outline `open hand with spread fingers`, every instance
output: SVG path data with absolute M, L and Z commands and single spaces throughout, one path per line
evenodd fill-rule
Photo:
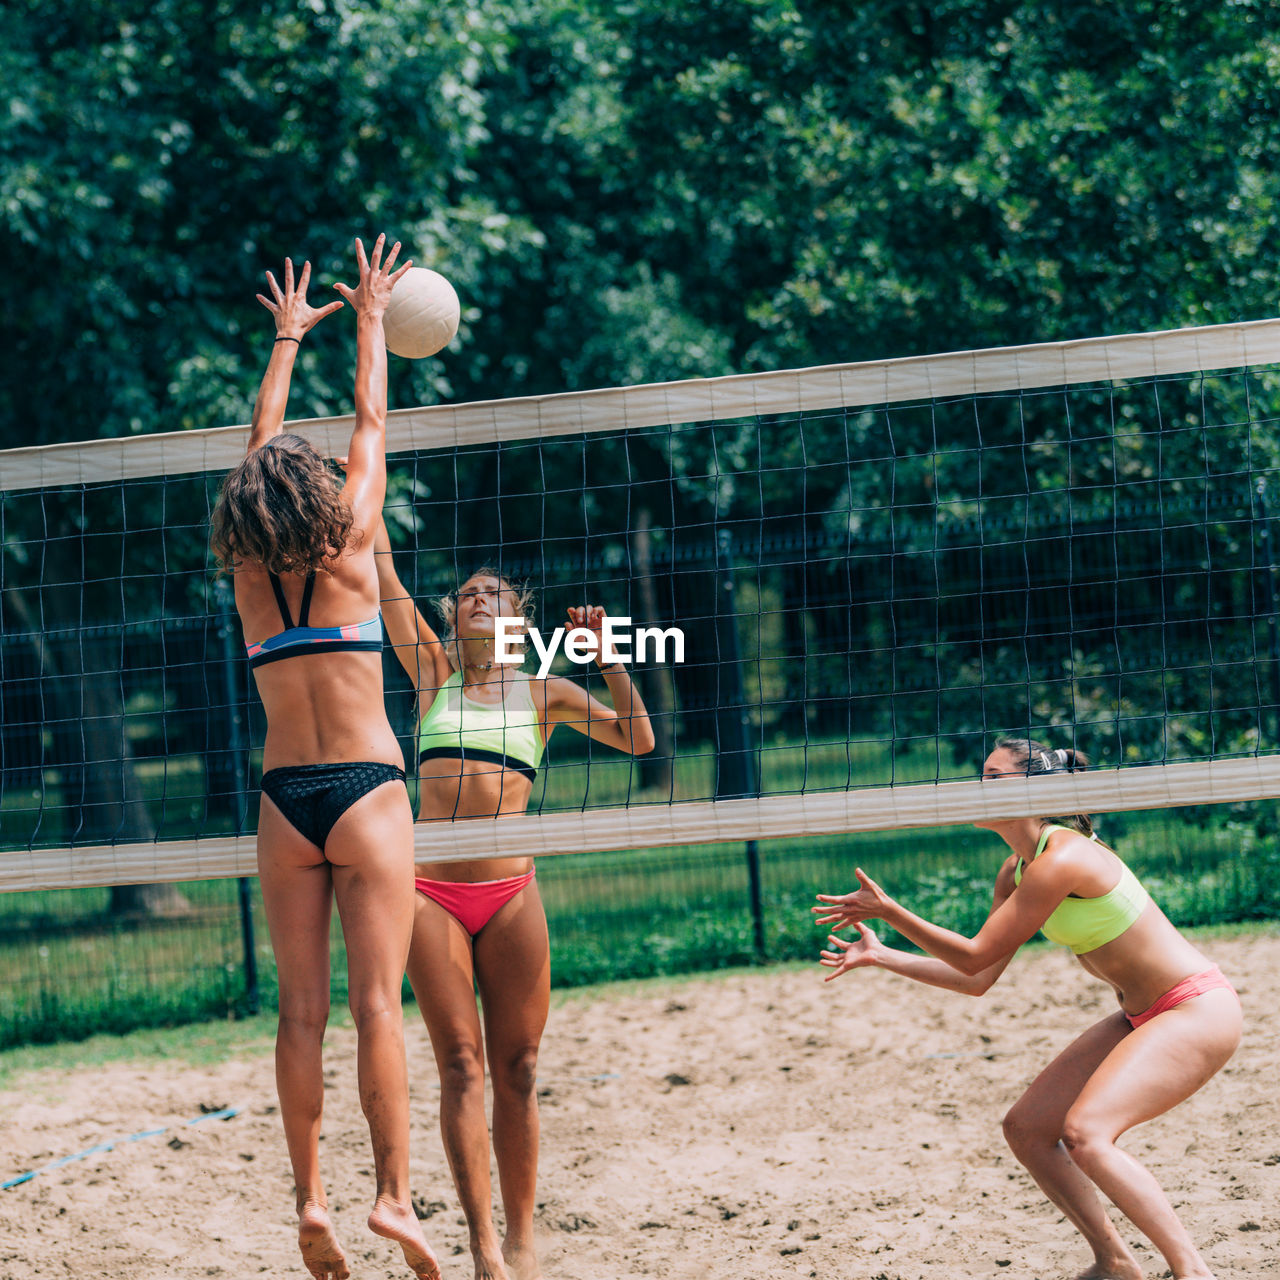
M 856 891 L 845 895 L 816 895 L 818 902 L 825 905 L 811 907 L 816 924 L 829 926 L 833 931 L 866 919 L 879 918 L 890 900 L 887 894 L 859 868 L 854 871 L 861 887 Z
M 295 287 L 293 264 L 291 258 L 285 258 L 283 289 L 270 270 L 265 273 L 272 297 L 256 294 L 259 302 L 272 312 L 279 337 L 298 341 L 323 318 L 342 308 L 344 302 L 336 301 L 319 308 L 307 304 L 306 293 L 310 279 L 311 265 L 309 261 L 305 262 Z
M 356 310 L 359 315 L 382 315 L 389 304 L 393 287 L 412 265 L 412 260 L 408 260 L 396 270 L 392 270 L 401 247 L 400 242 L 394 242 L 383 263 L 382 256 L 387 237 L 383 234 L 377 238 L 371 256 L 367 258 L 361 238 L 354 240 L 359 277 L 357 285 L 353 288 L 341 282 L 335 283 L 334 287 Z
M 824 980 L 828 982 L 850 970 L 863 967 L 877 967 L 881 964 L 880 956 L 886 949 L 874 931 L 867 925 L 859 921 L 854 924 L 859 934 L 858 940 L 846 940 L 834 935 L 829 935 L 828 942 L 831 949 L 820 952 L 820 964 L 833 970 Z

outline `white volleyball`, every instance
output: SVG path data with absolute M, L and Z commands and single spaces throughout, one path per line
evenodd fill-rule
M 454 288 L 445 277 L 430 269 L 415 267 L 408 270 L 394 286 L 391 299 L 384 315 L 385 346 L 394 354 L 406 358 L 418 359 L 434 355 L 448 345 L 456 333 L 460 317 L 460 304 Z

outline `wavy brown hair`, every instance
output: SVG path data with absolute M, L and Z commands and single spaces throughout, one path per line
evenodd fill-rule
M 361 536 L 353 530 L 353 513 L 341 499 L 338 481 L 311 444 L 297 434 L 285 433 L 273 437 L 251 453 L 227 476 L 212 515 L 211 547 L 223 570 L 233 569 L 241 559 L 259 563 L 274 574 L 313 572 Z

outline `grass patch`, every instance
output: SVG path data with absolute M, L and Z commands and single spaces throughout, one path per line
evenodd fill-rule
M 0 1089 L 20 1088 L 26 1076 L 44 1077 L 48 1073 L 96 1067 L 115 1062 L 141 1063 L 174 1062 L 198 1067 L 215 1065 L 228 1059 L 264 1056 L 273 1052 L 276 1021 L 274 1011 L 238 1021 L 216 1020 L 173 1027 L 148 1028 L 121 1034 L 99 1033 L 78 1042 L 18 1046 L 0 1052 Z
M 538 873 L 553 935 L 553 983 L 566 986 L 598 981 L 602 977 L 632 978 L 749 964 L 756 958 L 744 847 L 737 845 L 620 854 L 591 866 L 579 858 L 545 859 Z M 972 829 L 951 827 L 800 841 L 760 842 L 766 959 L 813 959 L 825 938 L 809 914 L 816 892 L 844 892 L 854 886 L 853 867 L 859 864 L 914 912 L 972 937 L 989 912 L 995 876 L 1007 852 L 996 836 Z M 1170 810 L 1110 817 L 1103 828 L 1177 926 L 1280 917 L 1280 860 L 1273 842 L 1259 842 L 1252 830 L 1231 824 L 1201 825 Z M 892 930 L 881 930 L 887 941 L 897 939 Z
M 140 1030 L 120 1035 L 99 1034 L 71 1044 L 21 1046 L 0 1051 L 0 1090 L 39 1092 L 62 1072 L 112 1063 L 179 1063 L 198 1067 L 211 1066 L 227 1061 L 269 1056 L 273 1052 L 276 1023 L 273 1011 L 240 1020 L 222 1020 L 193 1025 Z M 642 978 L 614 979 L 559 990 L 553 994 L 553 1008 L 644 993 L 687 983 L 726 980 L 743 973 L 783 973 L 815 967 L 816 951 L 804 960 L 781 960 L 766 964 L 726 965 L 715 971 L 682 972 Z M 1212 948 L 1213 940 L 1276 935 L 1276 921 L 1248 921 L 1191 928 L 1186 931 L 1193 940 Z M 330 1027 L 351 1027 L 347 1009 L 335 1005 L 330 1016 Z M 1037 951 L 1053 944 L 1035 940 L 1027 945 Z M 417 1015 L 408 1007 L 406 1018 Z
M 245 1012 L 244 961 L 234 880 L 181 885 L 191 911 L 177 920 L 113 918 L 107 889 L 39 891 L 0 898 L 0 1047 L 234 1017 Z M 552 857 L 540 861 L 539 881 L 551 929 L 553 983 L 559 988 L 738 967 L 758 962 L 744 846 L 740 843 Z M 985 917 L 1005 846 L 988 832 L 953 827 L 759 843 L 766 960 L 813 960 L 825 937 L 808 912 L 815 893 L 848 891 L 859 864 L 914 911 L 972 936 Z M 1185 926 L 1280 917 L 1280 863 L 1274 837 L 1264 839 L 1225 806 L 1105 816 L 1099 825 L 1176 924 Z M 893 758 L 876 744 L 839 742 L 770 749 L 763 764 L 766 791 L 835 789 L 935 777 L 939 765 L 932 743 Z M 614 756 L 544 771 L 539 799 L 547 809 L 637 801 L 633 761 Z M 264 1009 L 275 1006 L 275 969 L 254 880 L 255 947 Z M 706 795 L 713 757 L 696 753 L 677 762 L 678 795 Z M 335 914 L 332 935 L 332 1000 L 336 1010 L 346 999 L 345 952 Z

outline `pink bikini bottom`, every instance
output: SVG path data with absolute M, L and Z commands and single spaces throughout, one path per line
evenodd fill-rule
M 450 882 L 416 878 L 415 885 L 417 891 L 438 904 L 457 919 L 467 931 L 473 937 L 487 924 L 497 911 L 530 883 L 535 878 L 536 870 L 519 876 L 482 882 Z
M 1215 964 L 1209 969 L 1190 976 L 1177 984 L 1144 1011 L 1133 1015 L 1125 1015 L 1135 1029 L 1162 1013 L 1184 1002 L 1213 989 L 1224 988 L 1234 993 L 1234 987 Z

